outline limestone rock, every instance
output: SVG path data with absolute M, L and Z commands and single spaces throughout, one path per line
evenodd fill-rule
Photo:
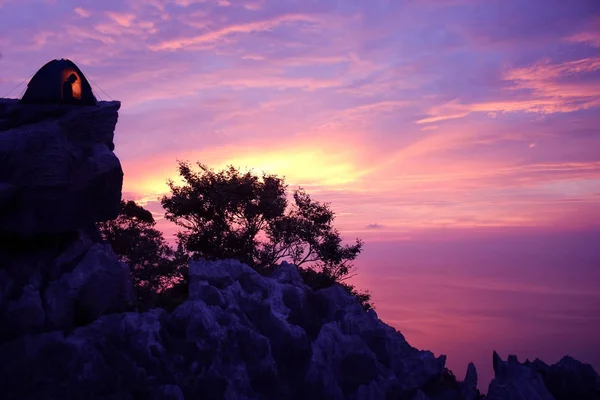
M 436 359 L 431 353 L 412 348 L 399 333 L 368 313 L 345 291 L 332 288 L 315 292 L 299 281 L 261 276 L 244 264 L 229 260 L 218 262 L 198 261 L 190 263 L 190 299 L 169 314 L 159 308 L 142 314 L 128 313 L 104 315 L 66 335 L 47 333 L 27 337 L 22 336 L 0 347 L 0 387 L 4 388 L 5 399 L 28 398 L 141 398 L 274 399 L 377 399 L 414 392 L 427 382 L 439 375 L 444 365 L 444 357 Z M 118 269 L 114 260 L 102 245 L 93 245 L 73 271 L 47 290 L 47 310 L 51 310 L 48 292 L 57 304 L 61 293 L 67 293 L 75 304 L 82 301 L 78 294 L 91 280 L 106 290 L 89 292 L 109 298 L 119 287 L 102 278 L 108 268 Z M 54 384 L 50 387 L 41 383 L 41 379 L 51 379 Z M 49 367 L 54 361 L 61 364 L 55 371 Z
M 46 321 L 50 330 L 66 330 L 72 328 L 74 324 L 74 311 L 73 298 L 69 295 L 67 286 L 58 282 L 51 282 L 46 289 L 44 293 L 44 301 L 46 316 Z
M 129 267 L 119 261 L 109 245 L 92 243 L 84 234 L 79 234 L 59 257 L 53 260 L 43 253 L 32 252 L 28 257 L 9 259 L 0 270 L 0 335 L 0 341 L 17 337 L 25 333 L 55 330 L 70 330 L 76 326 L 91 322 L 103 314 L 126 311 L 134 299 L 133 288 L 131 283 Z
M 110 245 L 104 244 L 94 244 L 81 261 L 71 273 L 63 275 L 60 282 L 64 287 L 70 298 L 72 298 L 77 308 L 78 317 L 86 320 L 93 321 L 99 316 L 106 313 L 122 311 L 126 309 L 128 305 L 134 301 L 134 296 L 129 274 L 129 267 L 117 259 Z
M 303 280 L 298 269 L 295 265 L 288 263 L 284 261 L 280 265 L 276 267 L 271 276 L 273 278 L 282 283 L 289 283 L 297 285 L 302 284 Z
M 524 363 L 534 371 L 539 373 L 549 391 L 556 400 L 567 400 L 571 399 L 586 400 L 591 400 L 600 399 L 600 377 L 594 370 L 591 365 L 582 363 L 569 356 L 565 356 L 556 364 L 549 366 L 537 359 L 532 363 Z

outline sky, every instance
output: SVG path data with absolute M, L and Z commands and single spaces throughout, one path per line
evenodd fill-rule
M 448 355 L 448 364 L 462 380 L 468 361 L 476 361 L 484 389 L 491 378 L 491 350 L 554 362 L 569 353 L 600 370 L 600 294 L 600 2 L 594 0 L 139 0 L 0 0 L 0 97 L 19 97 L 30 77 L 46 62 L 57 57 L 73 59 L 90 81 L 98 98 L 122 101 L 114 142 L 125 173 L 124 198 L 140 201 L 154 212 L 160 226 L 170 238 L 176 229 L 163 220 L 158 197 L 167 191 L 166 179 L 176 177 L 176 160 L 199 161 L 216 169 L 229 165 L 283 175 L 292 188 L 302 186 L 317 200 L 329 202 L 337 216 L 336 225 L 348 241 L 358 236 L 366 241 L 354 283 L 371 290 L 379 317 L 403 332 L 412 345 Z

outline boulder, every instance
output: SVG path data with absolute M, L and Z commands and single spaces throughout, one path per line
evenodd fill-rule
M 135 299 L 128 266 L 119 261 L 109 245 L 103 244 L 94 244 L 84 237 L 79 236 L 55 261 L 33 251 L 30 257 L 12 259 L 4 265 L 8 268 L 0 270 L 0 340 L 14 338 L 26 333 L 56 330 L 69 330 L 76 326 L 94 321 L 101 315 L 128 310 Z
M 77 234 L 74 240 L 69 243 L 66 247 L 56 259 L 57 268 L 62 269 L 72 263 L 82 258 L 94 244 L 94 240 L 82 229 L 77 231 Z
M 86 321 L 94 321 L 98 316 L 108 313 L 124 311 L 134 302 L 133 288 L 131 284 L 129 266 L 119 261 L 109 244 L 94 244 L 72 272 L 62 276 L 59 282 L 75 306 L 76 317 Z
M 45 322 L 45 313 L 42 304 L 39 291 L 31 286 L 25 286 L 19 299 L 9 302 L 7 308 L 4 318 L 2 318 L 2 330 L 6 332 L 23 334 L 35 332 L 41 330 Z
M 299 285 L 303 283 L 303 280 L 298 269 L 295 265 L 288 263 L 284 261 L 278 266 L 275 269 L 271 275 L 271 277 L 279 282 L 284 283 L 288 283 L 296 285 Z
M 46 315 L 46 320 L 49 330 L 66 330 L 72 328 L 74 324 L 74 310 L 73 297 L 69 295 L 68 288 L 67 286 L 55 281 L 49 284 L 44 293 L 44 307 Z

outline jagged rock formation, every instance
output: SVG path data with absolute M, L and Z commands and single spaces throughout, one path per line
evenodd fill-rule
M 549 366 L 537 359 L 532 363 L 526 361 L 525 364 L 540 374 L 547 388 L 556 400 L 566 400 L 570 399 L 589 400 L 600 399 L 600 377 L 589 364 L 584 364 L 566 355 L 556 364 Z
M 25 337 L 4 345 L 0 351 L 0 378 L 6 398 L 111 398 L 144 398 L 168 391 L 176 398 L 233 399 L 383 399 L 417 390 L 441 374 L 446 357 L 435 358 L 432 353 L 412 348 L 397 331 L 378 320 L 374 312 L 366 312 L 342 287 L 333 287 L 316 292 L 304 285 L 295 267 L 287 264 L 282 265 L 273 277 L 263 277 L 247 266 L 232 260 L 219 262 L 191 262 L 190 299 L 169 314 L 159 309 L 141 314 L 131 312 L 106 316 L 67 335 L 57 332 Z M 53 384 L 43 384 L 41 376 Z M 58 361 L 62 367 L 52 367 Z
M 557 364 L 549 366 L 538 359 L 532 362 L 519 363 L 516 356 L 510 355 L 506 361 L 502 360 L 495 351 L 493 357 L 493 362 L 495 377 L 490 384 L 487 400 L 507 400 L 591 400 L 600 399 L 600 377 L 589 364 L 584 364 L 568 356 L 563 357 Z
M 189 299 L 169 313 L 159 308 L 140 314 L 130 307 L 133 295 L 128 266 L 118 261 L 110 246 L 100 243 L 94 223 L 118 215 L 123 173 L 113 150 L 113 136 L 119 102 L 100 103 L 98 107 L 41 106 L 21 105 L 11 100 L 0 100 L 0 396 L 1 400 L 56 399 L 258 399 L 479 400 L 483 398 L 477 389 L 477 370 L 470 363 L 463 383 L 445 368 L 445 357 L 412 348 L 400 332 L 380 321 L 374 311 L 365 311 L 349 293 L 338 286 L 315 291 L 305 285 L 295 266 L 283 262 L 268 278 L 234 260 L 211 262 L 199 260 L 190 263 Z M 495 379 L 491 382 L 488 399 L 517 400 L 526 399 L 583 400 L 600 399 L 599 377 L 592 368 L 568 357 L 550 367 L 538 360 L 521 364 L 512 355 L 505 363 L 494 353 Z
M 540 375 L 530 368 L 520 365 L 514 355 L 509 356 L 506 362 L 502 361 L 498 354 L 494 351 L 493 358 L 493 364 L 495 376 L 490 384 L 488 392 L 488 400 L 495 400 L 507 399 L 516 400 L 554 400 L 552 396 L 545 386 L 543 381 Z
M 475 400 L 479 398 L 480 394 L 477 388 L 478 376 L 476 368 L 473 363 L 469 363 L 466 375 L 460 389 L 460 397 L 465 400 Z

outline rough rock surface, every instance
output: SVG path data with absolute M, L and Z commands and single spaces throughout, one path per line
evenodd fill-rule
M 133 299 L 133 295 L 128 266 L 118 261 L 110 246 L 99 243 L 95 222 L 117 217 L 119 211 L 123 176 L 119 160 L 112 151 L 114 130 L 118 116 L 119 102 L 101 102 L 98 106 L 82 107 L 63 105 L 22 105 L 16 100 L 0 99 L 0 342 L 29 333 L 36 333 L 58 329 L 67 330 L 94 320 L 100 315 L 126 310 Z
M 478 376 L 476 368 L 473 363 L 469 363 L 466 375 L 460 389 L 460 397 L 466 400 L 477 400 L 480 396 L 479 390 L 477 388 Z
M 119 261 L 108 244 L 95 243 L 88 238 L 85 232 L 79 231 L 75 239 L 66 245 L 59 242 L 53 242 L 50 248 L 42 247 L 25 254 L 16 253 L 0 249 L 0 342 L 26 334 L 60 329 L 67 330 L 95 320 L 99 315 L 127 310 L 134 300 L 128 265 Z M 65 250 L 58 255 L 53 246 Z
M 155 398 L 254 399 L 381 399 L 417 390 L 440 375 L 445 363 L 445 357 L 436 358 L 432 353 L 412 348 L 400 333 L 380 321 L 373 312 L 365 312 L 353 297 L 338 286 L 314 292 L 297 279 L 291 265 L 285 265 L 271 277 L 263 277 L 247 266 L 232 260 L 218 262 L 192 262 L 190 266 L 190 299 L 168 314 L 159 308 L 143 314 L 127 313 L 102 316 L 87 326 L 78 328 L 69 333 L 55 332 L 23 336 L 4 345 L 0 350 L 0 383 L 5 399 L 70 398 L 146 398 L 152 394 Z
M 492 400 L 539 400 L 589 400 L 600 399 L 600 377 L 589 364 L 584 364 L 568 356 L 564 357 L 556 364 L 549 366 L 538 359 L 532 362 L 519 363 L 516 356 L 510 355 L 505 362 L 494 351 L 493 360 L 495 377 L 490 384 L 487 399 Z
M 495 351 L 493 357 L 493 364 L 495 376 L 489 386 L 487 400 L 555 400 L 546 387 L 540 375 L 532 369 L 522 365 L 518 361 L 516 357 L 512 355 L 508 357 L 507 361 L 503 361 Z
M 589 364 L 585 364 L 569 356 L 565 356 L 556 364 L 549 366 L 537 359 L 532 363 L 526 362 L 525 364 L 535 371 L 540 374 L 547 388 L 556 400 L 568 400 L 572 399 L 585 400 L 593 400 L 600 399 L 600 377 Z
M 0 99 L 0 238 L 10 235 L 31 236 L 60 232 L 69 232 L 102 221 L 115 218 L 118 214 L 123 175 L 120 163 L 114 152 L 113 135 L 118 116 L 119 102 L 100 102 L 98 106 L 83 107 L 63 105 L 23 105 L 14 100 Z

